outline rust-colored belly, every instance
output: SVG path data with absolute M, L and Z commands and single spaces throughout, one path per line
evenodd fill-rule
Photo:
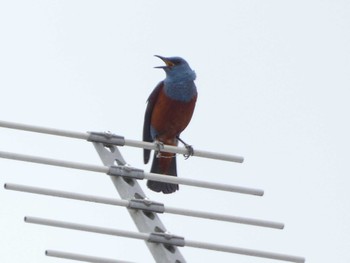
M 185 102 L 173 100 L 167 96 L 161 91 L 158 96 L 157 101 L 155 105 L 152 113 L 151 122 L 152 127 L 156 130 L 157 134 L 157 139 L 161 141 L 166 144 L 176 145 L 176 137 L 186 128 L 190 121 L 192 117 L 197 97 L 196 95 L 190 102 Z

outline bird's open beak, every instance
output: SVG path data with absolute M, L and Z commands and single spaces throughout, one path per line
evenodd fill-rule
M 163 68 L 161 69 L 168 68 L 174 66 L 174 63 L 172 62 L 167 58 L 157 55 L 154 55 L 164 61 L 164 64 L 165 62 L 166 66 L 157 66 L 154 68 Z

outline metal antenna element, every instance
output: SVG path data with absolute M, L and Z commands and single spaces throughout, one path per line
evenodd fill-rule
M 127 261 L 123 261 L 119 260 L 109 259 L 98 257 L 85 255 L 72 253 L 59 251 L 55 250 L 46 250 L 45 253 L 46 256 L 55 257 L 64 259 L 68 259 L 72 260 L 88 262 L 95 263 L 132 263 L 134 262 Z
M 217 183 L 203 181 L 191 179 L 168 176 L 153 173 L 149 173 L 124 165 L 120 161 L 118 166 L 114 165 L 115 161 L 111 167 L 67 161 L 48 158 L 15 153 L 0 151 L 0 158 L 11 159 L 21 161 L 31 162 L 62 167 L 89 171 L 103 173 L 116 177 L 122 177 L 128 179 L 147 179 L 165 182 L 174 183 L 217 190 L 260 196 L 264 194 L 264 190 L 250 188 Z M 101 147 L 107 151 L 111 147 L 104 147 L 101 143 Z M 114 158 L 117 162 L 119 158 L 123 158 L 120 156 Z M 117 149 L 115 146 L 111 146 L 112 148 Z
M 119 146 L 126 146 L 149 149 L 152 150 L 158 150 L 159 147 L 153 143 L 127 139 L 122 136 L 117 135 L 107 132 L 97 133 L 99 132 L 91 132 L 85 133 L 81 132 L 69 131 L 44 127 L 11 122 L 4 121 L 0 121 L 0 127 L 27 131 L 53 135 L 73 138 L 87 140 L 93 142 L 100 142 L 104 144 Z M 226 161 L 242 163 L 244 160 L 244 158 L 240 156 L 217 153 L 195 149 L 194 150 L 193 156 L 208 158 Z M 184 147 L 177 147 L 168 145 L 164 145 L 164 147 L 162 147 L 162 151 L 180 154 L 188 154 L 188 150 Z
M 169 245 L 168 248 L 173 251 L 178 246 L 184 246 L 218 251 L 257 257 L 293 262 L 300 263 L 306 262 L 304 258 L 295 256 L 278 253 L 243 248 L 209 243 L 189 240 L 176 236 L 165 233 L 140 233 L 128 231 L 81 224 L 35 217 L 25 217 L 25 222 L 28 223 L 37 224 L 82 231 L 116 236 L 120 236 L 128 238 L 132 238 L 147 241 L 146 243 L 151 244 L 155 242 L 159 244 Z M 177 262 L 175 261 L 166 261 L 164 258 L 161 262 Z M 185 262 L 184 260 L 179 262 Z
M 216 220 L 249 225 L 279 229 L 283 229 L 284 225 L 283 223 L 268 221 L 266 220 L 254 219 L 236 216 L 220 214 L 203 211 L 199 211 L 166 206 L 163 204 L 146 199 L 137 199 L 125 200 L 82 194 L 36 187 L 7 183 L 4 186 L 5 189 L 30 193 L 57 197 L 71 199 L 75 200 L 86 201 L 109 205 L 119 206 L 151 212 L 160 213 L 168 213 L 199 218 Z

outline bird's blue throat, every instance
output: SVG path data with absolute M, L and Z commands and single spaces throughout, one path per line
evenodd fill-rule
M 172 74 L 168 73 L 166 78 L 164 81 L 164 88 L 166 95 L 175 100 L 181 101 L 184 102 L 189 102 L 193 97 L 197 95 L 197 90 L 194 81 L 196 77 L 196 76 L 195 72 L 193 70 L 189 70 L 185 72 L 172 72 Z

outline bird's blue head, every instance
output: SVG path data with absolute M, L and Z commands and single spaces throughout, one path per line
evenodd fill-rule
M 196 79 L 196 75 L 194 71 L 191 69 L 189 65 L 183 58 L 179 57 L 163 57 L 158 55 L 154 55 L 164 61 L 164 62 L 167 65 L 163 66 L 154 67 L 163 69 L 166 73 L 166 80 L 171 81 L 193 81 Z

